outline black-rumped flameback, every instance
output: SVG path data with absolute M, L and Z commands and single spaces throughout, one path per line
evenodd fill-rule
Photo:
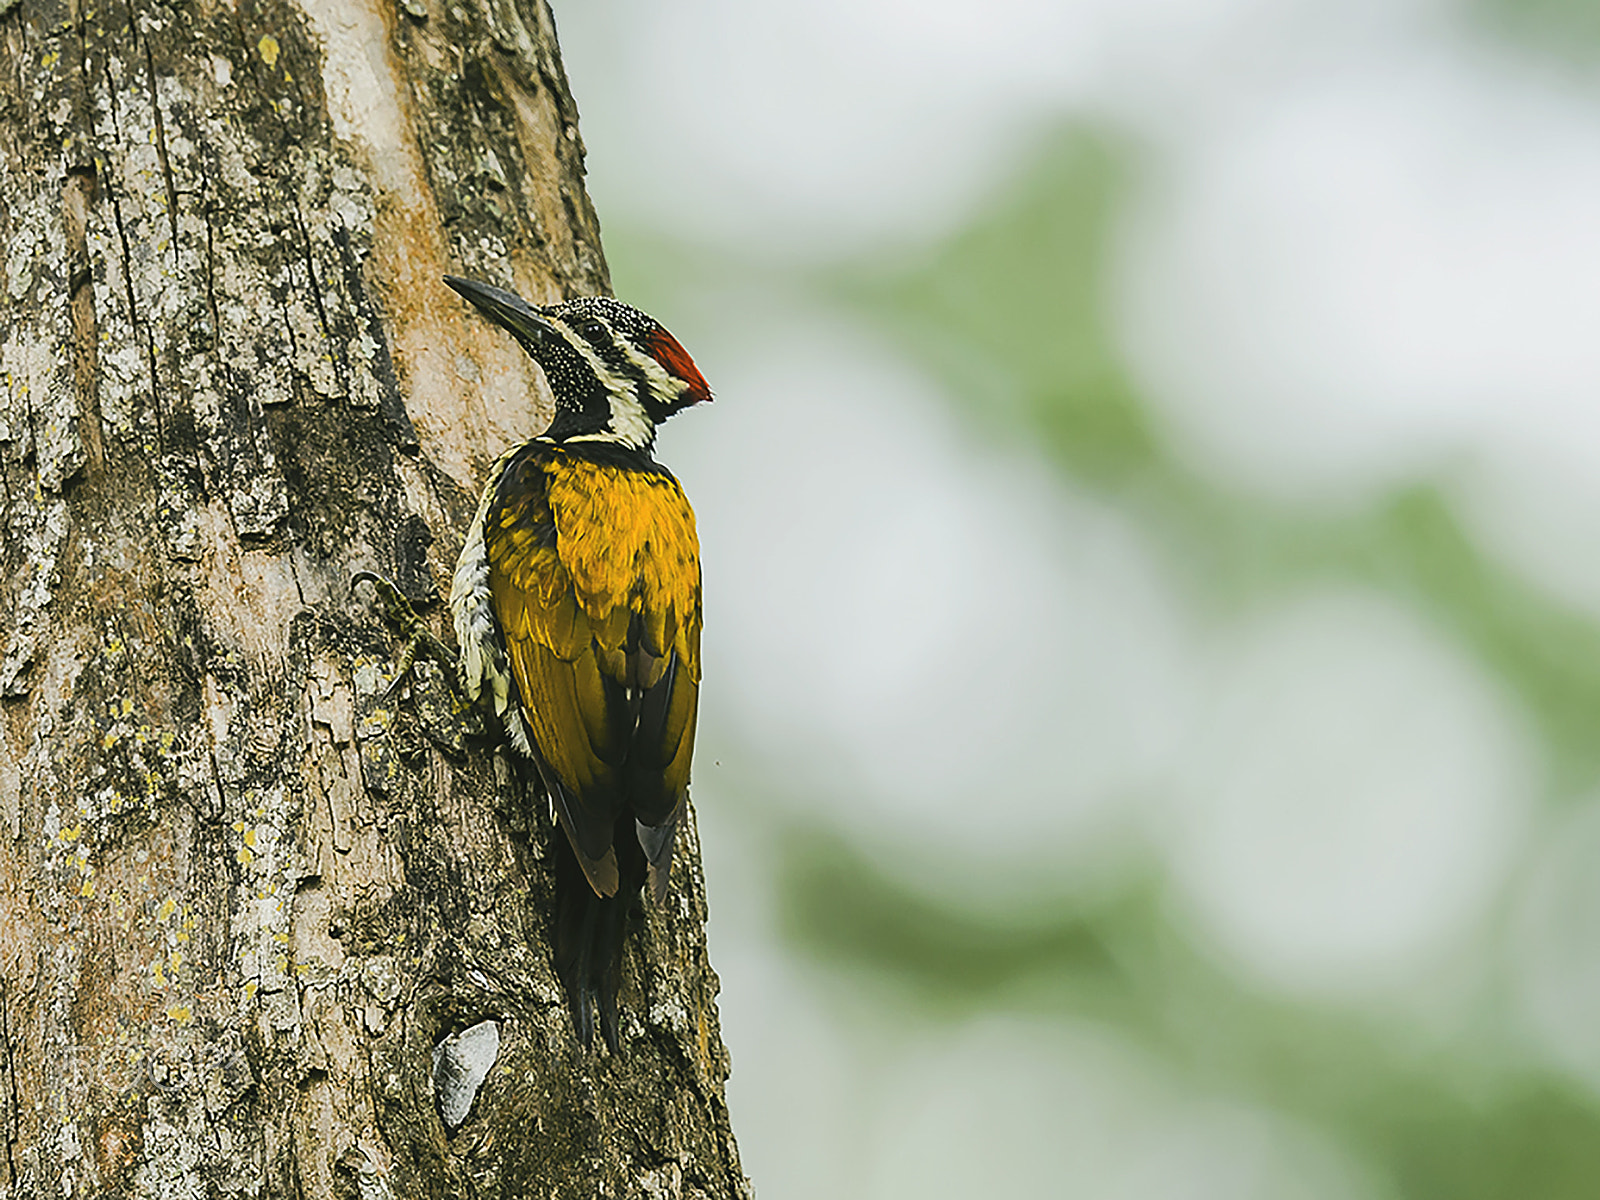
M 656 427 L 675 411 L 711 398 L 706 382 L 679 341 L 645 313 L 610 298 L 591 297 L 538 308 L 499 288 L 447 275 L 445 282 L 514 336 L 542 368 L 554 397 L 555 415 L 546 431 L 503 455 L 490 472 L 456 569 L 451 595 L 464 687 L 474 700 L 487 691 L 514 747 L 536 764 L 564 836 L 555 838 L 557 906 L 553 956 L 580 1040 L 590 1042 L 596 1015 L 608 1046 L 618 1050 L 617 996 L 627 916 L 647 879 L 658 903 L 666 895 L 677 824 L 685 813 L 700 683 L 701 579 L 694 515 L 678 482 L 652 455 Z

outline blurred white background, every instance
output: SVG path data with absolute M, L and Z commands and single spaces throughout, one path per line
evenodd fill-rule
M 1592 1196 L 1600 1169 L 1600 417 L 1600 19 L 1580 0 L 996 0 L 983 4 L 886 0 L 583 0 L 556 12 L 617 290 L 673 327 L 710 379 L 718 401 L 666 428 L 658 450 L 697 504 L 706 569 L 706 687 L 695 776 L 737 1136 L 764 1199 L 1045 1195 L 1122 1198 Z

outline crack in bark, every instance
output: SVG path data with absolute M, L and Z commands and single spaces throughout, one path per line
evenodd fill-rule
M 178 210 L 178 196 L 169 160 L 164 126 L 150 40 L 147 34 L 142 39 L 147 70 L 147 81 L 155 131 L 155 148 L 162 175 L 168 203 L 168 213 L 171 235 L 171 253 L 174 264 L 178 263 L 179 243 Z
M 226 808 L 226 792 L 224 791 L 220 765 L 217 760 L 214 745 L 207 753 L 211 771 L 211 779 L 216 795 L 215 805 L 208 803 L 204 816 L 208 822 L 214 824 L 220 822 Z
M 210 321 L 211 346 L 214 351 L 220 350 L 220 317 L 216 293 L 216 277 L 215 226 L 210 208 L 202 205 L 200 211 L 206 227 L 206 271 L 205 284 L 206 298 Z
M 87 249 L 87 222 L 99 187 L 94 167 L 80 167 L 69 170 L 63 188 L 64 221 L 67 234 L 69 267 L 68 300 L 72 329 L 74 380 L 79 420 L 80 439 L 87 451 L 91 473 L 97 475 L 103 471 L 105 460 L 104 436 L 98 386 L 98 325 L 94 303 L 91 266 Z
M 334 336 L 323 301 L 320 283 L 317 276 L 309 234 L 299 204 L 292 197 L 288 206 L 296 229 L 299 234 L 303 260 L 306 268 L 308 290 L 318 316 L 318 321 L 331 352 L 335 350 Z M 341 367 L 347 370 L 348 365 L 340 354 L 339 359 Z
M 290 554 L 288 561 L 290 577 L 295 587 L 297 598 L 302 608 L 311 608 L 306 598 L 305 590 L 300 578 L 300 570 L 296 555 Z
M 137 328 L 137 308 L 134 295 L 131 253 L 116 187 L 108 186 L 107 193 L 111 201 L 123 257 L 123 280 L 127 294 L 130 324 Z M 110 119 L 113 133 L 119 143 L 123 140 L 117 102 L 117 87 L 111 77 L 111 60 L 108 55 L 105 69 L 107 77 L 106 84 L 107 113 Z M 86 97 L 91 112 L 93 107 L 93 96 Z
M 6 1182 L 15 1187 L 17 1176 L 14 1155 L 14 1147 L 21 1128 L 21 1101 L 13 1062 L 8 989 L 4 977 L 0 977 L 0 1052 L 8 1093 L 8 1112 L 4 1126 L 7 1175 Z
M 42 494 L 45 490 L 43 475 L 43 459 L 39 447 L 39 428 L 38 415 L 33 403 L 33 389 L 25 384 L 21 389 L 22 402 L 26 413 L 29 444 L 29 452 L 33 460 L 33 478 L 35 488 Z M 14 401 L 18 390 L 13 387 L 10 394 Z
M 157 453 L 163 452 L 165 445 L 164 425 L 159 397 L 158 375 L 153 340 L 142 330 L 135 290 L 133 255 L 117 187 L 107 187 L 122 253 L 123 279 L 128 307 L 129 326 L 134 341 L 144 353 L 149 371 L 151 408 L 155 422 Z M 119 147 L 124 137 L 117 100 L 115 81 L 110 79 L 111 59 L 107 59 L 107 112 Z M 134 39 L 138 43 L 136 22 L 132 28 Z

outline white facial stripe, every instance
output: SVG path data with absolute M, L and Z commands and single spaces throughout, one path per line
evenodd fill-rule
M 644 373 L 654 393 L 667 405 L 678 399 L 689 386 L 689 382 L 670 373 L 653 357 L 638 350 L 629 339 L 617 337 L 613 331 L 614 341 L 622 350 L 629 362 Z
M 606 364 L 590 344 L 561 320 L 551 319 L 550 323 L 564 339 L 590 366 L 606 388 L 611 412 L 610 434 L 596 435 L 582 440 L 613 441 L 638 449 L 648 445 L 654 437 L 654 426 L 635 395 L 635 380 L 619 375 Z M 613 342 L 627 348 L 626 339 L 620 338 L 603 319 L 597 317 L 612 335 Z

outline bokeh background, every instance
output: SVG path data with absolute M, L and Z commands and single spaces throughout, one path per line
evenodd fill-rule
M 659 450 L 695 499 L 705 548 L 707 666 L 696 780 L 737 1135 L 762 1200 L 1023 1196 L 1245 1200 L 1600 1196 L 1600 5 L 1579 0 L 570 0 L 557 13 L 617 291 L 661 317 L 694 352 L 718 399 L 666 428 Z

